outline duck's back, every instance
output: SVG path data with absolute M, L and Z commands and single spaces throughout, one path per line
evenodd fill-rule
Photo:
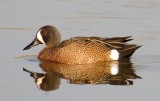
M 70 64 L 84 64 L 96 62 L 103 61 L 109 61 L 110 59 L 108 55 L 109 55 L 109 51 L 110 49 L 106 47 L 107 46 L 103 43 L 102 43 L 95 41 L 88 40 L 87 38 L 81 37 L 74 37 L 76 38 L 72 38 L 68 40 L 66 40 L 64 41 L 55 48 L 46 48 L 40 52 L 39 57 L 41 59 L 53 61 L 61 63 Z

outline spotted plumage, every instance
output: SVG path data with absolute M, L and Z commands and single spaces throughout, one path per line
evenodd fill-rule
M 52 61 L 60 63 L 69 64 L 85 64 L 98 62 L 105 61 L 109 61 L 123 59 L 128 59 L 135 51 L 137 48 L 141 47 L 134 44 L 126 44 L 126 42 L 132 40 L 131 38 L 130 40 L 130 36 L 126 37 L 115 37 L 111 38 L 91 37 L 76 37 L 65 40 L 61 42 L 61 36 L 59 31 L 55 27 L 48 25 L 46 26 L 44 26 L 38 30 L 36 37 L 33 42 L 23 49 L 25 50 L 29 49 L 34 46 L 40 44 L 46 44 L 46 47 L 38 54 L 39 59 Z

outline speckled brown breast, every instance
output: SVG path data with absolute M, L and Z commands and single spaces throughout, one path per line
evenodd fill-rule
M 84 64 L 96 62 L 102 61 L 106 61 L 110 60 L 109 55 L 109 50 L 105 45 L 105 44 L 97 42 L 86 40 L 83 38 L 71 38 L 73 39 L 63 41 L 60 45 L 55 48 L 46 48 L 41 51 L 39 55 L 39 57 L 40 59 L 54 61 L 59 63 L 72 64 Z

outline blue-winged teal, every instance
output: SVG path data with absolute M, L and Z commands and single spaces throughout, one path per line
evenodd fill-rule
M 126 44 L 126 42 L 131 40 L 133 40 L 129 38 L 132 36 L 122 37 L 105 38 L 97 37 L 76 37 L 65 40 L 61 42 L 61 37 L 60 33 L 57 28 L 53 27 L 54 26 L 46 25 L 48 26 L 44 26 L 39 29 L 36 35 L 36 38 L 27 46 L 22 50 L 25 50 L 30 49 L 30 48 L 39 44 L 45 44 L 46 46 L 39 54 L 38 56 L 40 60 L 45 60 L 52 61 L 60 63 L 69 64 L 85 64 L 98 62 L 103 61 L 108 61 L 124 59 L 129 59 L 131 55 L 135 52 L 135 50 L 141 47 L 134 44 Z

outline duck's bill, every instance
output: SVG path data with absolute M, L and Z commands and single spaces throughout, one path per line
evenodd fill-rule
M 34 39 L 30 44 L 26 46 L 23 50 L 27 50 L 39 44 L 41 44 L 41 42 L 36 39 Z

